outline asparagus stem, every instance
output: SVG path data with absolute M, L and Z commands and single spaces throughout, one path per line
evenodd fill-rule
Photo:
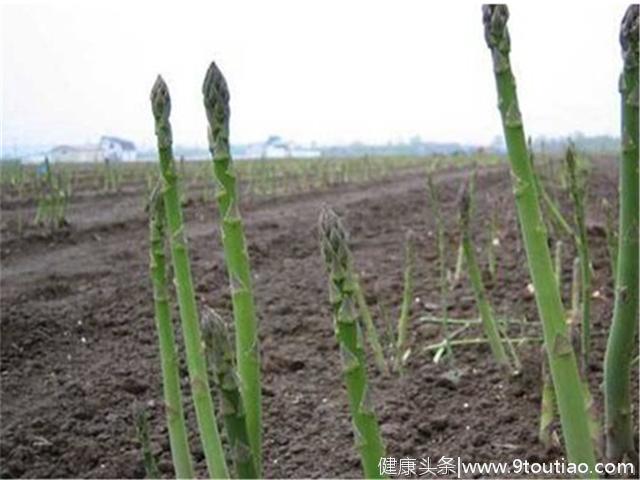
M 607 457 L 613 461 L 619 460 L 626 455 L 637 462 L 638 455 L 635 450 L 630 387 L 630 361 L 632 357 L 638 325 L 638 205 L 639 201 L 638 172 L 639 141 L 638 134 L 638 109 L 639 87 L 638 68 L 639 6 L 635 4 L 629 6 L 622 21 L 620 36 L 624 65 L 620 80 L 622 131 L 622 153 L 619 170 L 620 208 L 614 313 L 606 351 L 604 372 L 607 451 Z
M 193 285 L 191 270 L 177 183 L 176 169 L 172 149 L 172 136 L 169 118 L 171 106 L 168 88 L 162 78 L 158 76 L 151 93 L 151 101 L 154 118 L 163 187 L 164 209 L 169 236 L 176 289 L 184 339 L 188 369 L 191 382 L 192 395 L 204 453 L 210 477 L 215 478 L 228 478 L 228 472 L 218 431 L 208 379 L 206 361 L 202 351 L 201 335 Z
M 555 394 L 546 356 L 542 357 L 542 395 L 540 421 L 538 437 L 539 441 L 547 448 L 551 446 L 553 441 L 558 439 L 553 430 L 552 425 L 555 415 L 555 402 L 556 404 Z
M 503 323 L 497 322 L 498 328 L 500 333 L 503 338 L 507 340 L 507 348 L 510 356 L 513 363 L 513 367 L 510 371 L 514 374 L 521 372 L 522 368 L 522 364 L 518 355 L 514 343 L 508 334 L 507 327 L 507 322 Z
M 612 208 L 606 197 L 602 202 L 606 217 L 605 234 L 611 267 L 612 276 L 615 281 L 617 271 L 618 243 L 617 232 L 615 232 Z
M 351 265 L 351 255 L 347 243 L 347 234 L 337 216 L 332 210 L 324 208 L 320 217 L 319 227 L 322 253 L 330 278 L 330 297 L 332 308 L 335 332 L 340 348 L 344 379 L 346 385 L 356 441 L 356 446 L 359 450 L 365 478 L 382 478 L 378 466 L 381 458 L 386 455 L 370 396 L 367 379 L 361 327 L 358 321 L 353 277 Z
M 396 349 L 395 367 L 397 371 L 401 371 L 406 356 L 409 350 L 406 346 L 409 319 L 413 294 L 413 267 L 415 260 L 415 256 L 413 242 L 414 234 L 412 230 L 408 230 L 405 239 L 405 256 L 404 279 L 403 294 L 400 314 L 398 322 Z
M 559 288 L 561 288 L 562 282 L 562 256 L 563 242 L 560 240 L 558 240 L 555 245 L 554 265 L 555 269 L 555 277 Z
M 460 324 L 465 325 L 469 324 L 473 325 L 482 323 L 482 319 L 469 319 L 453 318 L 449 318 L 448 321 L 451 324 Z M 440 324 L 444 321 L 442 318 L 435 316 L 426 316 L 418 317 L 417 322 L 436 323 Z M 528 323 L 520 319 L 506 318 L 500 318 L 496 320 L 509 324 L 526 325 Z M 532 324 L 533 327 L 536 324 Z
M 582 264 L 579 257 L 575 257 L 573 264 L 571 292 L 571 310 L 567 321 L 569 334 L 574 350 L 578 351 L 581 347 L 582 337 L 576 329 L 580 319 L 582 271 Z M 589 387 L 587 371 L 582 363 L 582 358 L 581 356 L 579 362 L 582 373 L 581 381 L 583 394 L 585 401 L 585 406 L 588 416 L 589 428 L 592 441 L 598 451 L 599 439 L 601 438 L 600 423 L 593 399 Z
M 460 207 L 460 226 L 462 238 L 462 244 L 469 276 L 474 292 L 478 309 L 481 317 L 483 329 L 497 363 L 509 370 L 510 366 L 509 360 L 501 340 L 491 307 L 487 298 L 485 289 L 481 277 L 481 273 L 476 260 L 474 248 L 471 242 L 469 227 L 470 217 L 470 201 L 468 190 L 465 189 L 461 198 Z
M 591 269 L 588 245 L 586 226 L 584 204 L 585 193 L 584 188 L 578 178 L 577 166 L 573 149 L 569 147 L 566 153 L 566 160 L 568 169 L 569 177 L 570 190 L 574 205 L 574 214 L 577 231 L 576 245 L 580 259 L 581 273 L 581 301 L 582 309 L 581 332 L 581 341 L 580 346 L 582 358 L 582 367 L 585 373 L 588 368 L 588 364 L 590 348 L 590 315 L 591 293 Z
M 568 236 L 572 238 L 576 238 L 576 235 L 572 228 L 562 214 L 558 205 L 551 197 L 546 190 L 535 168 L 534 155 L 533 150 L 529 146 L 529 158 L 531 165 L 532 174 L 534 179 L 534 186 L 539 197 L 541 197 L 549 213 L 551 213 L 551 218 L 556 226 Z
M 454 284 L 458 283 L 462 274 L 464 257 L 462 242 L 460 242 L 458 248 L 455 267 L 453 277 L 453 282 Z
M 248 479 L 257 478 L 254 460 L 248 437 L 245 414 L 239 384 L 234 368 L 234 355 L 229 338 L 228 327 L 221 317 L 212 308 L 205 308 L 202 312 L 202 328 L 205 351 L 214 374 L 214 383 L 217 387 L 220 395 L 220 409 L 229 444 L 229 448 L 238 478 Z
M 453 284 L 458 283 L 462 274 L 464 258 L 465 258 L 463 248 L 463 242 L 461 237 L 459 245 L 457 255 L 455 268 L 453 278 Z M 472 213 L 474 209 L 475 184 L 477 173 L 477 171 L 474 165 L 474 169 L 470 177 L 469 182 L 469 194 L 471 203 L 469 208 Z
M 499 238 L 497 233 L 496 220 L 497 213 L 496 209 L 491 211 L 490 226 L 490 230 L 488 247 L 488 268 L 491 279 L 494 280 L 496 273 L 496 263 L 495 256 L 494 247 L 499 246 Z
M 160 478 L 158 467 L 152 451 L 149 435 L 149 428 L 147 410 L 143 407 L 139 407 L 135 413 L 135 420 L 137 437 L 140 443 L 143 456 L 143 462 L 146 474 L 146 478 L 153 479 Z
M 258 330 L 252 287 L 251 272 L 243 224 L 238 205 L 235 174 L 231 156 L 229 140 L 229 92 L 225 78 L 213 61 L 206 74 L 203 87 L 204 104 L 209 125 L 209 147 L 213 161 L 213 171 L 217 188 L 216 196 L 221 224 L 221 234 L 227 269 L 231 288 L 235 327 L 236 358 L 241 390 L 245 408 L 247 429 L 258 476 L 261 476 L 262 467 L 261 442 L 262 434 L 261 403 L 260 361 Z
M 365 327 L 368 341 L 373 351 L 374 357 L 378 370 L 382 373 L 388 373 L 388 368 L 385 359 L 382 346 L 381 346 L 377 330 L 374 323 L 368 306 L 366 302 L 360 280 L 356 275 L 354 279 L 354 284 L 356 299 Z
M 427 184 L 429 192 L 431 210 L 436 222 L 439 266 L 439 275 L 441 306 L 441 313 L 443 334 L 445 339 L 446 353 L 449 360 L 453 365 L 454 359 L 453 351 L 449 343 L 450 338 L 449 335 L 448 309 L 449 297 L 449 288 L 447 278 L 448 268 L 446 258 L 444 221 L 441 212 L 441 206 L 435 184 L 434 184 L 432 175 L 429 171 L 427 175 Z
M 535 188 L 535 182 L 528 156 L 521 115 L 519 110 L 514 80 L 509 61 L 510 41 L 507 27 L 508 11 L 506 5 L 483 5 L 483 16 L 486 41 L 492 53 L 501 117 L 514 180 L 514 194 L 539 313 L 542 320 L 546 347 L 557 399 L 569 462 L 585 462 L 593 472 L 595 457 L 589 434 L 588 420 L 575 355 L 568 338 L 563 309 L 558 287 L 555 281 L 546 233 Z
M 151 200 L 150 243 L 150 270 L 153 286 L 154 303 L 156 327 L 158 335 L 163 383 L 163 391 L 166 417 L 173 463 L 177 478 L 193 478 L 194 474 L 185 423 L 180 382 L 179 367 L 169 303 L 165 253 L 165 227 L 163 199 L 157 189 Z
M 475 338 L 455 340 L 451 340 L 451 345 L 454 346 L 475 345 L 484 344 L 489 342 L 487 338 L 483 337 L 484 338 Z M 522 343 L 532 341 L 539 341 L 542 339 L 539 337 L 516 337 L 518 338 L 506 339 L 502 339 L 499 341 L 506 343 L 510 341 L 514 343 Z M 426 351 L 436 350 L 444 346 L 444 340 L 435 344 L 429 345 L 423 348 L 423 351 L 428 352 Z
M 570 324 L 576 324 L 579 317 L 581 282 L 581 262 L 579 257 L 575 257 L 572 266 L 572 275 L 571 292 L 570 303 L 571 307 L 570 312 Z

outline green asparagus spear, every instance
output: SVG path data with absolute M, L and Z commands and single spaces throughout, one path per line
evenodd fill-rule
M 382 346 L 379 339 L 378 333 L 365 298 L 359 277 L 356 275 L 354 278 L 354 285 L 356 298 L 365 329 L 368 341 L 373 353 L 376 364 L 380 373 L 389 373 Z
M 439 265 L 439 278 L 441 302 L 441 311 L 443 334 L 445 342 L 445 351 L 450 362 L 454 364 L 454 354 L 450 344 L 449 331 L 449 316 L 448 312 L 449 294 L 449 286 L 447 281 L 448 271 L 445 248 L 445 229 L 441 211 L 441 205 L 431 172 L 427 173 L 427 186 L 429 191 L 431 211 L 434 217 L 436 222 Z
M 582 309 L 581 322 L 581 340 L 580 345 L 582 360 L 581 364 L 585 374 L 588 368 L 588 364 L 590 348 L 590 315 L 591 293 L 591 268 L 588 245 L 584 204 L 585 193 L 584 188 L 578 177 L 577 167 L 574 153 L 571 146 L 567 149 L 566 156 L 567 168 L 569 176 L 569 182 L 570 190 L 574 205 L 574 216 L 577 229 L 576 245 L 580 261 L 581 272 L 580 293 Z
M 234 365 L 234 355 L 229 338 L 228 327 L 222 318 L 212 308 L 205 308 L 201 315 L 203 339 L 210 367 L 214 374 L 214 381 L 220 394 L 221 411 L 231 453 L 238 479 L 257 478 L 254 460 L 247 433 L 245 413 Z
M 588 422 L 575 355 L 568 337 L 564 311 L 554 273 L 545 229 L 535 188 L 533 174 L 529 160 L 524 131 L 516 93 L 515 81 L 510 64 L 510 40 L 507 27 L 508 11 L 506 5 L 483 5 L 483 18 L 487 45 L 491 51 L 502 122 L 513 175 L 515 199 L 539 313 L 542 321 L 547 352 L 558 404 L 563 432 L 569 461 L 586 463 L 593 473 L 595 462 L 593 446 L 590 439 Z
M 412 230 L 408 230 L 405 239 L 405 262 L 404 271 L 403 294 L 400 315 L 398 321 L 395 365 L 396 371 L 401 371 L 406 357 L 409 351 L 406 347 L 406 343 L 408 331 L 408 327 L 410 312 L 413 296 L 413 267 L 415 259 L 413 240 L 414 234 Z
M 470 197 L 466 188 L 461 196 L 460 207 L 460 226 L 463 250 L 470 280 L 474 290 L 476 301 L 482 322 L 484 332 L 490 345 L 492 352 L 498 364 L 506 369 L 510 369 L 510 363 L 502 342 L 486 293 L 481 277 L 481 273 L 476 260 L 474 248 L 471 242 L 469 223 L 470 221 Z
M 188 251 L 177 184 L 176 168 L 172 150 L 172 136 L 169 118 L 171 107 L 168 87 L 159 75 L 151 91 L 151 101 L 154 118 L 163 188 L 164 207 L 170 245 L 177 294 L 193 400 L 202 443 L 209 474 L 213 478 L 228 478 L 228 472 L 216 422 L 207 373 L 206 360 L 202 351 L 202 343 Z
M 360 453 L 365 478 L 380 478 L 379 461 L 385 454 L 377 420 L 370 397 L 366 371 L 362 331 L 358 317 L 351 263 L 351 256 L 347 243 L 347 234 L 337 216 L 332 210 L 325 208 L 322 212 L 319 225 L 322 253 L 330 278 L 330 296 L 334 321 L 335 332 L 340 348 L 344 379 L 347 389 L 357 447 Z
M 261 441 L 262 435 L 261 410 L 260 355 L 258 333 L 258 327 L 252 290 L 252 279 L 242 219 L 239 211 L 236 187 L 236 178 L 231 156 L 229 140 L 229 121 L 230 117 L 229 92 L 225 78 L 213 61 L 206 74 L 202 90 L 204 98 L 204 105 L 209 125 L 208 135 L 209 147 L 213 161 L 213 171 L 217 186 L 216 195 L 220 219 L 221 234 L 226 263 L 231 289 L 235 326 L 236 358 L 241 391 L 245 409 L 247 429 L 258 476 L 261 476 Z
M 637 462 L 638 456 L 634 446 L 630 377 L 631 360 L 636 343 L 636 335 L 638 327 L 638 233 L 639 201 L 638 172 L 639 142 L 638 131 L 639 97 L 638 57 L 639 53 L 639 8 L 637 3 L 629 6 L 622 21 L 620 36 L 624 65 L 620 80 L 622 131 L 622 155 L 619 168 L 620 204 L 618 258 L 616 272 L 614 313 L 606 351 L 604 368 L 607 456 L 612 461 L 617 461 L 626 455 Z
M 193 478 L 194 474 L 185 423 L 180 383 L 179 368 L 170 309 L 165 262 L 165 228 L 163 199 L 157 188 L 152 196 L 150 207 L 151 218 L 150 225 L 150 269 L 153 287 L 156 328 L 158 333 L 163 382 L 163 390 L 166 416 L 173 463 L 177 478 Z
M 146 474 L 146 478 L 151 479 L 156 479 L 160 478 L 156 460 L 152 452 L 149 431 L 148 417 L 147 410 L 141 406 L 137 406 L 134 413 L 135 417 L 136 431 L 138 439 L 140 443 L 143 456 L 143 462 Z

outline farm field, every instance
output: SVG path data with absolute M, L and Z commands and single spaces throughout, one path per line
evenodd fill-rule
M 398 9 L 387 2 L 333 7 L 280 0 L 247 6 L 229 2 L 161 5 L 101 3 L 99 10 L 74 1 L 2 6 L 2 123 L 0 143 L 0 478 L 366 478 L 639 478 L 638 243 L 640 6 L 614 3 L 543 6 L 494 4 L 467 6 L 410 1 Z
M 394 173 L 303 188 L 260 193 L 240 184 L 241 204 L 252 271 L 262 359 L 263 429 L 263 472 L 266 477 L 287 478 L 318 477 L 356 478 L 362 475 L 341 376 L 340 356 L 335 337 L 325 268 L 319 248 L 318 217 L 325 204 L 337 211 L 349 232 L 355 270 L 359 276 L 373 317 L 386 349 L 387 316 L 394 325 L 402 307 L 405 231 L 414 231 L 413 291 L 408 320 L 408 356 L 402 372 L 380 373 L 368 348 L 370 394 L 389 456 L 421 458 L 461 457 L 463 461 L 549 462 L 566 456 L 561 446 L 543 447 L 538 439 L 542 381 L 542 333 L 516 216 L 508 164 L 478 156 L 470 230 L 485 286 L 496 316 L 528 322 L 525 327 L 516 322 L 508 323 L 508 337 L 527 340 L 514 344 L 522 367 L 517 375 L 504 375 L 486 343 L 452 346 L 460 379 L 452 379 L 447 361 L 434 362 L 432 345 L 443 341 L 442 324 L 427 320 L 442 310 L 436 223 L 431 211 L 424 160 L 416 159 Z M 8 199 L 3 188 L 0 253 L 2 258 L 0 343 L 2 391 L 0 437 L 1 477 L 139 478 L 146 475 L 133 412 L 142 404 L 148 408 L 151 448 L 163 477 L 174 475 L 162 399 L 162 382 L 149 274 L 148 217 L 144 203 L 145 181 L 138 181 L 112 192 L 83 195 L 82 186 L 76 187 L 65 216 L 70 223 L 52 232 L 27 225 L 19 238 L 16 229 L 18 212 L 33 219 L 37 203 Z M 617 171 L 615 158 L 602 156 L 589 159 L 586 224 L 592 265 L 591 355 L 587 375 L 600 419 L 602 415 L 603 358 L 613 307 L 613 284 L 602 199 L 617 205 Z M 213 195 L 205 195 L 195 181 L 185 188 L 184 212 L 197 301 L 230 319 L 232 308 Z M 474 174 L 469 161 L 448 159 L 433 172 L 445 226 L 445 251 L 448 268 L 454 269 L 460 240 L 458 205 L 460 189 Z M 479 318 L 472 286 L 464 268 L 458 281 L 452 282 L 446 307 L 451 320 Z M 575 248 L 566 240 L 560 277 L 564 303 L 569 309 Z M 207 474 L 190 401 L 185 404 L 197 474 Z M 572 219 L 569 193 L 549 177 L 544 183 L 567 217 Z M 482 339 L 482 329 L 475 323 L 458 338 Z M 638 403 L 638 361 L 633 364 L 633 404 Z M 489 275 L 488 245 L 494 244 L 495 274 Z M 189 395 L 186 367 L 182 358 L 183 394 Z M 550 245 L 555 245 L 556 230 L 551 229 Z

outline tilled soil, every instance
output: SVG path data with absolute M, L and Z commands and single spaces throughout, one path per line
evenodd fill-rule
M 403 239 L 408 227 L 417 234 L 415 302 L 411 314 L 411 353 L 404 374 L 381 374 L 369 363 L 372 396 L 390 456 L 420 458 L 460 457 L 465 462 L 513 461 L 550 462 L 563 457 L 561 448 L 544 449 L 537 441 L 540 400 L 541 342 L 533 341 L 518 348 L 523 368 L 520 375 L 506 378 L 496 366 L 486 345 L 455 348 L 455 362 L 464 373 L 457 384 L 447 378 L 448 365 L 436 362 L 422 348 L 441 339 L 440 325 L 417 322 L 424 313 L 438 314 L 440 306 L 436 241 L 422 173 L 364 186 L 344 186 L 327 191 L 243 205 L 260 325 L 264 405 L 264 474 L 268 477 L 361 477 L 361 470 L 352 432 L 328 301 L 327 278 L 319 252 L 316 221 L 323 203 L 334 207 L 350 230 L 354 258 L 381 333 L 385 328 L 377 305 L 383 305 L 395 323 L 402 297 Z M 3 235 L 1 291 L 1 399 L 0 472 L 3 477 L 144 477 L 144 470 L 133 419 L 135 405 L 149 406 L 152 444 L 163 476 L 173 476 L 163 411 L 158 352 L 148 271 L 147 224 L 140 197 L 118 196 L 82 202 L 83 208 L 72 211 L 70 228 L 53 236 L 32 234 L 22 241 Z M 486 270 L 490 212 L 498 211 L 497 277 L 486 286 L 497 314 L 530 320 L 529 335 L 540 335 L 534 299 L 528 290 L 529 276 L 517 226 L 508 168 L 500 166 L 480 169 L 476 189 L 476 206 L 472 226 L 481 266 Z M 588 228 L 594 269 L 593 352 L 588 375 L 600 413 L 603 354 L 614 301 L 601 200 L 617 203 L 615 163 L 604 159 L 595 165 L 589 185 Z M 231 304 L 213 203 L 191 202 L 186 210 L 194 279 L 198 300 L 229 317 Z M 453 169 L 436 175 L 448 231 L 450 266 L 455 262 L 457 243 L 457 192 L 470 171 Z M 449 314 L 454 317 L 471 318 L 477 315 L 471 288 L 465 276 L 450 292 Z M 569 294 L 572 249 L 567 246 L 563 272 L 565 302 Z M 201 475 L 205 475 L 203 453 L 196 436 L 192 436 L 192 449 Z M 195 431 L 192 407 L 187 403 L 191 431 Z M 188 391 L 185 364 L 183 390 Z M 476 329 L 467 336 L 481 336 Z

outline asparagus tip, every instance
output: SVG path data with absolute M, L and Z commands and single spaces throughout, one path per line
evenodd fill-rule
M 629 68 L 637 66 L 638 61 L 637 57 L 638 53 L 639 25 L 639 14 L 640 8 L 638 4 L 631 4 L 627 9 L 621 23 L 620 35 L 619 39 L 621 44 L 623 57 L 625 61 L 625 65 Z
M 469 223 L 470 207 L 470 199 L 468 185 L 464 184 L 461 192 L 459 201 L 460 215 L 461 225 L 464 231 L 467 229 Z
M 170 97 L 168 88 L 162 77 L 158 75 L 151 91 L 151 100 L 153 113 L 156 120 L 163 119 L 168 119 L 170 113 L 171 105 Z
M 228 130 L 230 112 L 229 101 L 230 95 L 226 81 L 222 73 L 215 62 L 211 62 L 204 79 L 202 90 L 205 109 L 209 125 L 209 141 L 211 152 L 228 150 L 229 137 Z
M 208 307 L 204 307 L 201 311 L 201 325 L 203 340 L 207 347 L 211 347 L 213 345 L 221 343 L 215 340 L 226 339 L 227 333 L 225 322 L 215 309 Z
M 227 83 L 221 71 L 218 67 L 215 62 L 212 61 L 206 73 L 202 89 L 205 107 L 209 113 L 209 111 L 213 112 L 217 106 L 221 106 L 224 113 L 228 113 L 229 93 Z
M 509 17 L 509 13 L 507 5 L 503 4 L 484 4 L 482 7 L 483 21 L 485 32 L 485 39 L 489 48 L 493 49 L 498 47 L 507 34 L 507 21 Z
M 574 148 L 572 143 L 571 143 L 567 146 L 566 153 L 566 161 L 568 166 L 571 171 L 574 171 L 576 165 Z
M 323 256 L 325 261 L 328 265 L 335 259 L 341 264 L 347 261 L 348 252 L 346 248 L 348 236 L 337 214 L 330 207 L 325 205 L 322 209 L 319 221 L 319 230 L 321 239 Z

